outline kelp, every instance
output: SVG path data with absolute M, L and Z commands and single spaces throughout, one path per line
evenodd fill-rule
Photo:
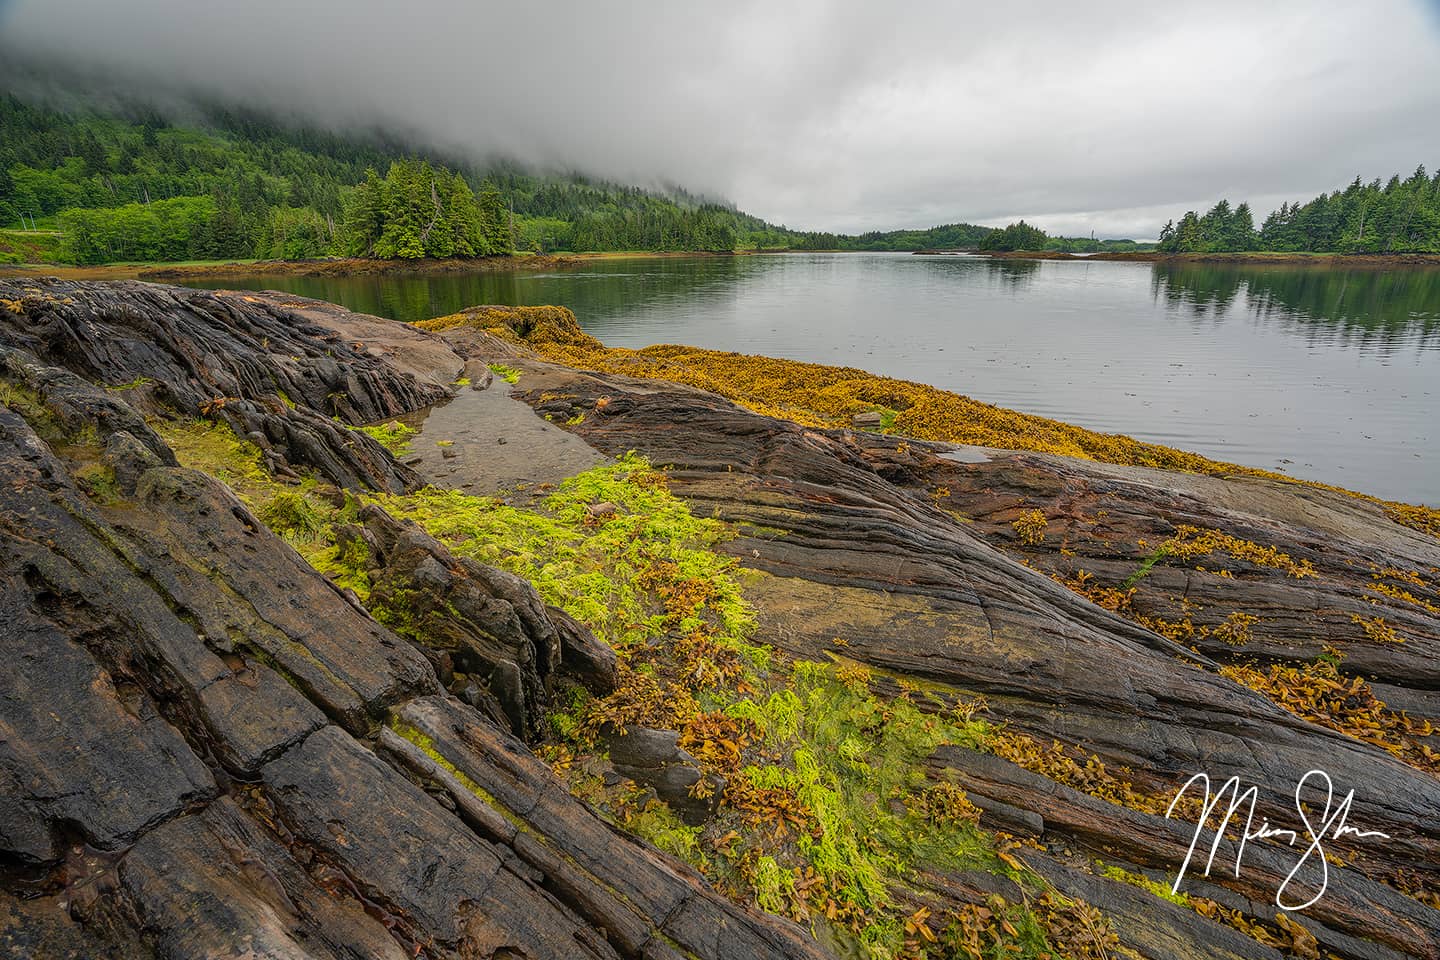
M 1300 480 L 1275 472 L 1225 462 L 1118 434 L 1104 434 L 1059 421 L 1006 409 L 927 385 L 875 375 L 859 369 L 674 345 L 657 345 L 642 349 L 610 348 L 582 331 L 572 312 L 562 307 L 477 307 L 417 324 L 422 329 L 437 331 L 470 325 L 552 360 L 582 369 L 684 384 L 717 393 L 753 411 L 811 426 L 836 428 L 849 426 L 855 413 L 880 412 L 885 430 L 914 438 L 1065 455 L 1112 463 L 1220 476 L 1243 475 L 1326 489 L 1378 504 L 1388 519 L 1431 536 L 1440 537 L 1440 509 L 1399 503 L 1317 482 Z

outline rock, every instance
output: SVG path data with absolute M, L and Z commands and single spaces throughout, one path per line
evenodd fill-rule
M 611 456 L 633 450 L 666 467 L 671 491 L 751 533 L 720 548 L 764 575 L 746 583 L 764 635 L 793 657 L 821 661 L 841 638 L 847 657 L 902 677 L 984 696 L 995 721 L 1098 760 L 1149 796 L 1169 797 L 1192 772 L 1261 785 L 1262 814 L 1273 823 L 1294 821 L 1286 798 L 1307 770 L 1321 769 L 1356 792 L 1354 817 L 1393 838 L 1365 851 L 1366 868 L 1334 870 L 1329 893 L 1306 912 L 1305 923 L 1324 949 L 1346 957 L 1440 955 L 1440 916 L 1374 878 L 1402 868 L 1434 878 L 1440 857 L 1439 800 L 1433 777 L 1378 748 L 1303 719 L 1217 672 L 1257 648 L 1278 659 L 1308 662 L 1342 636 L 1355 674 L 1427 711 L 1411 715 L 1439 721 L 1440 618 L 1372 590 L 1375 558 L 1403 572 L 1440 568 L 1440 544 L 1389 521 L 1379 506 L 1336 493 L 1257 480 L 1194 476 L 1025 453 L 948 459 L 949 445 L 910 441 L 903 455 L 887 437 L 807 428 L 753 414 L 699 391 L 546 368 L 546 409 L 609 398 L 602 415 L 573 428 L 587 442 Z M 1104 583 L 1121 584 L 1139 563 L 1181 523 L 1223 530 L 1314 563 L 1318 575 L 1298 580 L 1278 570 L 1235 562 L 1231 577 L 1198 576 L 1193 564 L 1157 565 L 1140 585 L 1159 616 L 1178 621 L 1188 604 L 1199 622 L 1218 623 L 1234 610 L 1254 610 L 1263 618 L 1245 651 L 1212 637 L 1197 653 L 1066 589 L 1050 577 L 1096 570 Z M 1053 799 L 1068 788 L 1031 773 L 1024 787 L 961 779 L 995 825 L 1042 830 L 1040 843 L 1063 843 L 1104 859 L 1123 849 L 1139 863 L 1172 870 L 1178 861 L 1172 838 L 1149 819 L 1122 820 L 1124 808 L 1083 794 L 1087 812 L 1061 816 Z M 1266 923 L 1272 919 L 1274 890 L 1287 871 L 1259 861 L 1248 880 L 1217 870 L 1197 892 Z M 1128 919 L 1124 942 L 1159 950 L 1130 894 L 1100 885 L 1095 904 Z M 1010 526 L 1017 503 L 1033 504 L 1051 518 L 1046 547 L 1022 551 Z M 1168 915 L 1171 943 L 1220 943 L 1210 923 Z M 1369 642 L 1350 613 L 1404 625 L 1404 644 Z M 1270 955 L 1250 941 L 1250 953 L 1232 943 L 1216 956 Z M 1036 863 L 1064 877 L 1064 865 L 1036 853 Z M 976 761 L 969 756 L 950 770 L 973 773 Z
M 587 505 L 585 509 L 588 517 L 598 519 L 614 515 L 618 509 L 617 505 L 608 501 Z
M 16 328 L 0 322 L 0 348 L 20 367 L 6 366 L 0 376 L 29 392 L 17 404 L 25 414 L 0 406 L 0 954 L 30 957 L 737 957 L 757 960 L 820 956 L 811 939 L 794 925 L 739 908 L 715 894 L 700 877 L 644 845 L 619 835 L 573 797 L 521 741 L 508 737 L 483 712 L 443 695 L 432 667 L 411 643 L 370 619 L 213 479 L 176 466 L 173 454 L 143 420 L 105 391 L 2 344 Z M 546 611 L 527 583 L 485 567 L 456 564 L 454 572 L 430 549 L 433 545 L 378 537 L 368 525 L 347 532 L 369 548 L 415 557 L 416 582 L 446 594 L 474 627 L 501 622 L 528 644 L 516 657 L 554 672 L 567 649 L 595 683 L 614 673 L 581 627 Z M 82 491 L 73 472 L 100 464 L 115 472 L 115 491 L 101 497 Z M 104 303 L 103 288 L 86 287 L 84 301 L 102 316 L 128 299 Z M 383 724 L 433 740 L 429 754 Z M 473 680 L 466 697 L 485 706 L 489 698 Z M 394 574 L 391 563 L 375 567 L 379 580 Z
M 855 414 L 852 417 L 852 424 L 856 429 L 875 430 L 880 428 L 882 424 L 882 417 L 880 413 L 875 411 L 868 411 Z
M 526 739 L 537 737 L 556 673 L 566 668 L 584 684 L 601 693 L 614 688 L 615 655 L 580 624 L 544 604 L 529 583 L 505 571 L 456 556 L 413 523 L 400 523 L 372 504 L 361 511 L 367 546 L 377 566 L 372 578 L 371 607 L 431 653 L 433 663 L 443 671 L 453 668 L 483 680 L 489 693 L 502 705 L 511 729 Z
M 703 772 L 694 756 L 678 746 L 677 732 L 632 726 L 621 732 L 611 732 L 606 739 L 611 762 L 619 774 L 650 787 L 687 823 L 693 825 L 703 823 L 712 816 L 726 785 L 725 778 Z M 695 785 L 706 780 L 705 788 L 696 795 Z
M 465 362 L 463 376 L 469 380 L 470 389 L 474 391 L 482 391 L 489 388 L 493 383 L 494 375 L 486 363 L 480 360 L 471 359 Z
M 564 671 L 577 679 L 593 693 L 604 695 L 613 691 L 617 681 L 618 659 L 615 650 L 595 636 L 592 631 L 558 608 L 546 605 L 546 614 L 558 633 L 561 643 L 561 664 Z
M 120 429 L 143 438 L 135 424 L 145 414 L 195 416 L 205 412 L 231 426 L 239 437 L 260 433 L 265 447 L 287 464 L 312 467 L 336 485 L 398 491 L 416 483 L 414 473 L 398 466 L 373 439 L 345 427 L 378 421 L 436 402 L 448 394 L 444 388 L 352 348 L 348 340 L 294 312 L 294 298 L 282 305 L 257 297 L 227 295 L 126 281 L 91 284 L 48 278 L 0 281 L 0 297 L 25 304 L 23 312 L 0 311 L 0 346 L 28 352 L 50 380 L 42 384 L 0 356 L 0 367 L 56 395 L 52 405 L 61 419 L 96 421 L 105 435 Z M 143 384 L 147 389 L 90 392 L 87 412 L 66 404 L 62 395 L 76 383 Z M 461 361 L 438 339 L 414 330 L 433 350 L 448 353 L 457 371 Z M 168 457 L 162 444 L 151 451 Z M 330 323 L 343 322 L 330 313 Z
M 104 461 L 114 471 L 116 483 L 120 491 L 126 495 L 133 495 L 140 478 L 146 471 L 162 466 L 162 462 L 152 449 L 127 431 L 120 430 L 113 433 L 106 440 Z

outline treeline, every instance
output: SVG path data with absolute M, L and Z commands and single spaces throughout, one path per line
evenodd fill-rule
M 1161 231 L 1159 249 L 1166 252 L 1239 252 L 1243 251 L 1381 253 L 1440 252 L 1440 173 L 1431 178 L 1422 165 L 1405 181 L 1395 174 L 1383 186 L 1379 179 L 1364 184 L 1358 176 L 1346 189 L 1322 194 L 1307 202 L 1284 203 L 1256 229 L 1248 203 L 1233 207 L 1223 199 L 1203 215 L 1189 210 L 1178 224 L 1171 220 Z
M 1131 252 L 1154 249 L 1154 244 L 1141 243 L 1128 239 L 1097 239 L 1093 236 L 1086 238 L 1051 236 L 1044 231 L 1021 220 L 1006 227 L 988 231 L 981 239 L 977 249 L 988 252 L 1028 251 L 1035 252 L 1084 253 L 1113 252 Z
M 927 249 L 974 249 L 990 228 L 968 223 L 955 223 L 919 230 L 876 231 L 855 235 L 815 232 L 801 234 L 789 244 L 793 249 L 812 250 L 875 251 L 911 251 Z
M 796 234 L 675 188 L 662 195 L 584 178 L 537 177 L 505 166 L 482 171 L 445 157 L 413 158 L 399 145 L 280 127 L 261 115 L 209 107 L 193 125 L 178 125 L 141 107 L 122 114 L 60 111 L 0 94 L 0 227 L 61 231 L 60 258 L 89 264 L 114 259 L 300 258 L 367 254 L 380 257 L 467 256 L 526 250 L 730 250 L 740 246 L 786 246 Z
M 989 231 L 980 241 L 979 249 L 983 251 L 1040 251 L 1045 249 L 1046 242 L 1050 239 L 1044 231 L 1020 220 L 1003 228 Z
M 421 161 L 395 161 L 382 180 L 372 168 L 349 195 L 343 240 L 344 251 L 350 255 L 391 259 L 444 258 L 510 254 L 515 250 L 511 217 L 497 188 L 486 180 L 478 200 L 462 175 Z M 284 237 L 271 239 L 283 245 Z

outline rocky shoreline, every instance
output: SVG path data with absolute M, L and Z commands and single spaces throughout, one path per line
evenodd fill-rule
M 583 338 L 568 311 L 480 310 L 425 330 L 286 295 L 200 292 L 143 283 L 0 280 L 0 563 L 8 672 L 0 684 L 0 953 L 40 957 L 639 957 L 970 956 L 1014 944 L 1019 956 L 1440 958 L 1440 540 L 1365 497 L 1258 476 L 1211 476 L 1038 452 L 995 449 L 774 418 L 637 364 L 624 373 L 555 360 Z M 1181 898 L 1167 893 L 1194 827 L 1163 815 L 1177 788 L 1196 772 L 1260 785 L 1260 810 L 1276 825 L 1295 821 L 1287 794 L 1313 768 L 1355 793 L 1353 820 L 1388 841 L 1335 840 L 1325 895 L 1305 911 L 1282 914 L 1272 901 L 1298 854 L 1276 840 L 1251 842 L 1241 870 L 1190 871 Z M 867 718 L 827 750 L 814 713 L 786 728 L 775 706 L 796 692 Z M 604 603 L 569 602 L 598 575 L 586 556 L 637 568 L 600 588 Z M 847 830 L 874 880 L 818 854 Z M 884 771 L 890 747 L 918 758 L 902 772 Z

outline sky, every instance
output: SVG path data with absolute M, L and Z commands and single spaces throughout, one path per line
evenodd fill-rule
M 1350 182 L 1440 166 L 1440 0 L 1210 2 L 1203 4 L 1061 3 L 681 2 L 495 4 L 458 0 L 252 0 L 242 3 L 179 0 L 0 0 L 0 57 L 95 72 L 113 89 L 155 97 L 219 96 L 337 130 L 379 126 L 424 147 L 511 158 L 541 169 L 572 169 L 641 186 L 676 183 L 794 228 L 854 232 L 964 221 L 999 225 L 1022 217 L 1054 233 L 1153 238 L 1166 220 L 1225 196 L 1264 211 Z

